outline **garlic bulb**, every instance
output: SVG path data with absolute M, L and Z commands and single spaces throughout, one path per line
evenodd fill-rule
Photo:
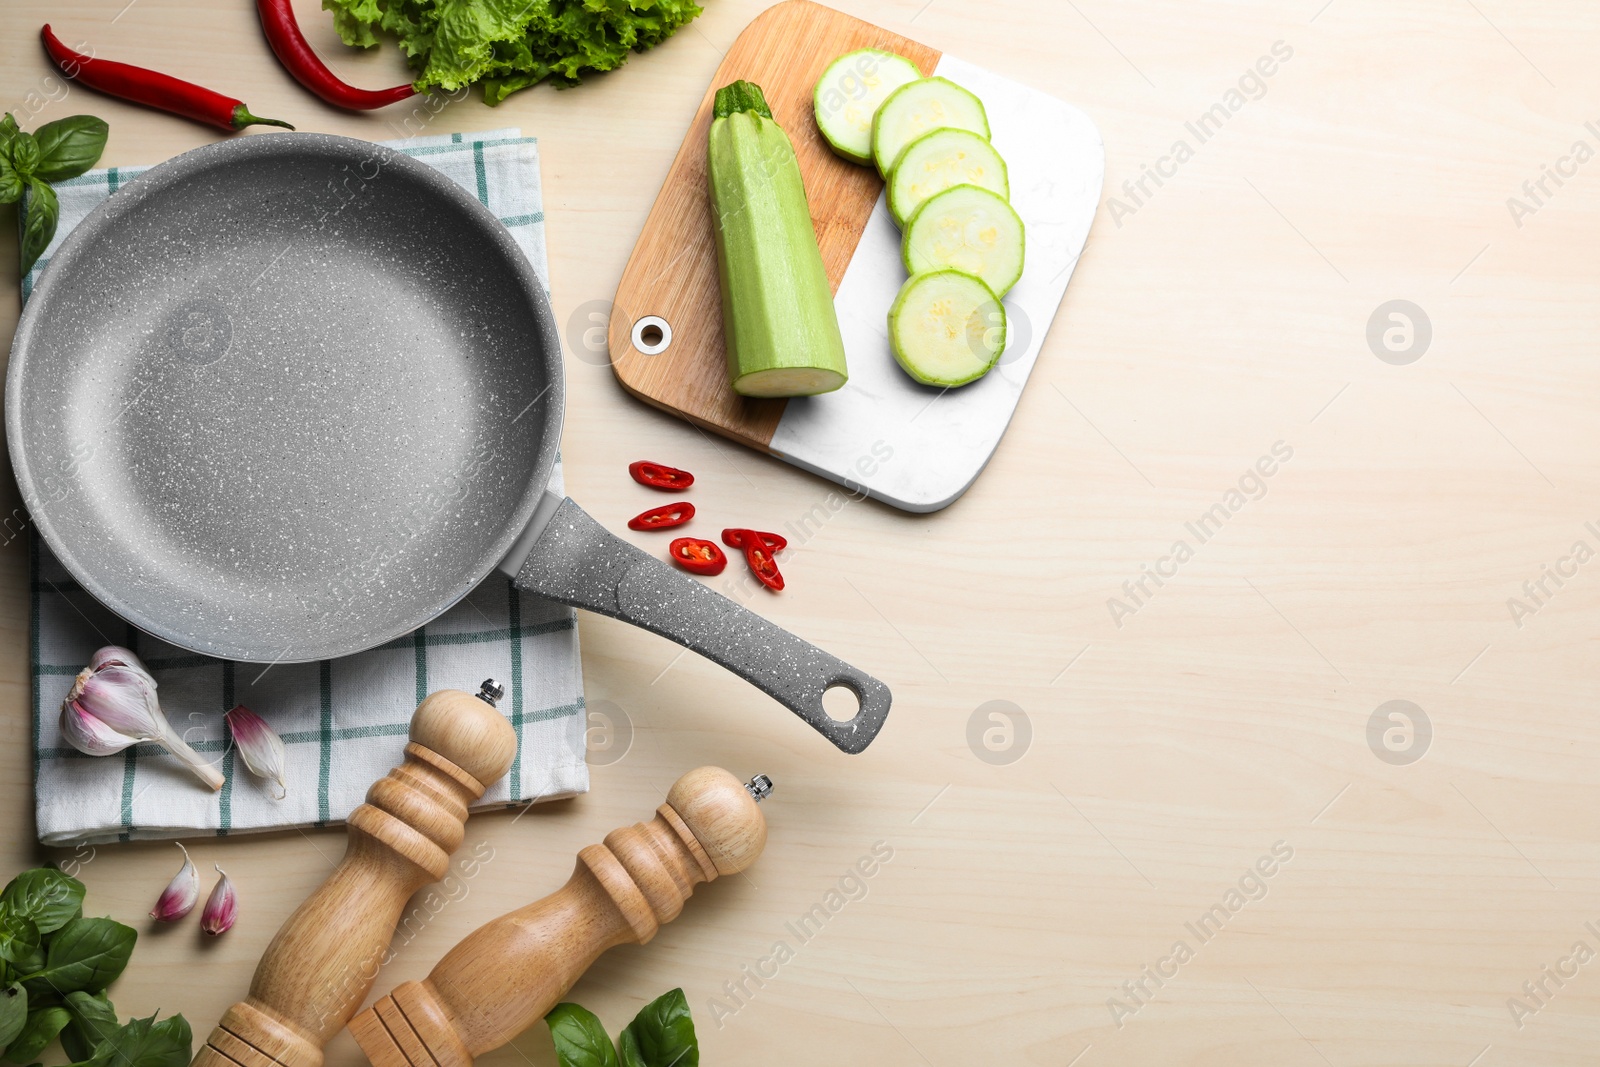
M 155 692 L 157 684 L 135 654 L 124 648 L 108 646 L 97 651 L 86 668 L 78 674 L 61 708 L 60 726 L 64 739 L 76 749 L 90 756 L 110 755 L 143 741 L 158 742 L 186 764 L 210 789 L 221 790 L 224 777 L 173 730 L 162 712 Z

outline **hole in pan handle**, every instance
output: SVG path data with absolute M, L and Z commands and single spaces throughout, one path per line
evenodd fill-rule
M 844 752 L 857 753 L 865 749 L 881 729 L 891 705 L 891 691 L 882 682 L 743 607 L 607 531 L 570 499 L 558 500 L 549 494 L 537 513 L 545 518 L 515 576 L 517 587 L 557 601 L 629 622 L 687 647 L 739 675 L 789 708 Z M 836 719 L 824 708 L 823 693 L 839 686 L 852 692 L 860 707 L 850 719 Z

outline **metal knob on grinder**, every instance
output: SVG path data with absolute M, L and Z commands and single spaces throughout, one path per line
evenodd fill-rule
M 470 1067 L 475 1057 L 506 1044 L 546 1014 L 606 949 L 623 943 L 648 943 L 662 924 L 678 916 L 696 884 L 745 870 L 760 856 L 768 832 L 758 802 L 773 791 L 771 779 L 759 774 L 747 784 L 721 768 L 703 766 L 680 777 L 651 821 L 611 831 L 601 844 L 584 847 L 568 882 L 553 894 L 484 925 L 457 944 L 422 982 L 406 982 L 351 1021 L 350 1030 L 374 1067 Z

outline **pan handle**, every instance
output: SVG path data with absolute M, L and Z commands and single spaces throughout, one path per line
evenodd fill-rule
M 612 534 L 568 498 L 561 501 L 538 535 L 516 575 L 516 586 L 547 598 L 619 619 L 675 641 L 738 674 L 790 709 L 844 752 L 857 753 L 865 749 L 881 729 L 890 708 L 891 692 L 884 683 L 792 634 Z M 837 686 L 852 691 L 861 705 L 854 718 L 842 721 L 829 716 L 822 703 L 823 692 Z

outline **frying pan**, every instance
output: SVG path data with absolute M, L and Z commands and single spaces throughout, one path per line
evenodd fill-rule
M 195 149 L 143 174 L 107 200 L 64 240 L 26 306 L 12 346 L 6 389 L 6 431 L 16 478 L 37 530 L 82 587 L 128 621 L 175 646 L 225 659 L 271 663 L 333 658 L 377 646 L 431 621 L 499 568 L 526 591 L 627 621 L 680 643 L 750 680 L 847 752 L 860 752 L 880 730 L 892 699 L 885 685 L 610 534 L 572 501 L 546 491 L 557 456 L 565 400 L 561 348 L 544 287 L 499 220 L 447 177 L 399 152 L 351 138 L 302 133 L 252 136 Z M 856 694 L 860 710 L 845 722 L 823 710 L 823 692 L 838 686 Z

